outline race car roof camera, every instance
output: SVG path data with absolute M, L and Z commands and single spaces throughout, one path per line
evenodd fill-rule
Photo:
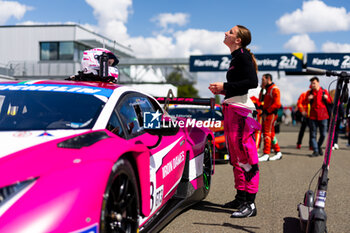
M 108 57 L 107 53 L 103 52 L 99 57 L 100 66 L 100 70 L 99 75 L 101 79 L 108 77 L 108 64 L 109 66 L 108 61 L 109 57 Z

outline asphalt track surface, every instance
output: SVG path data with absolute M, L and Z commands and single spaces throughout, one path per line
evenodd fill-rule
M 298 126 L 288 132 L 282 131 L 277 136 L 283 155 L 283 159 L 276 161 L 260 162 L 260 185 L 256 200 L 257 216 L 243 219 L 234 219 L 229 217 L 233 210 L 221 208 L 223 204 L 233 199 L 235 195 L 232 167 L 228 164 L 216 164 L 210 192 L 206 199 L 183 212 L 170 222 L 161 232 L 166 233 L 177 233 L 182 232 L 186 233 L 219 232 L 242 232 L 247 233 L 258 232 L 295 233 L 300 232 L 297 204 L 301 203 L 308 188 L 312 178 L 322 166 L 324 157 L 310 157 L 311 152 L 307 146 L 308 131 L 304 137 L 301 150 L 296 149 L 297 132 Z M 332 152 L 330 164 L 328 189 L 325 209 L 327 216 L 327 226 L 328 232 L 341 233 L 350 232 L 350 216 L 349 212 L 350 202 L 350 148 L 346 147 L 346 141 L 341 134 L 338 141 L 340 149 Z M 311 190 L 316 189 L 318 175 L 311 186 Z M 323 145 L 325 149 L 326 139 Z

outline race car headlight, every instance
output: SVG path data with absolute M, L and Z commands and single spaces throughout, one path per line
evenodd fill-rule
M 36 179 L 35 177 L 34 179 L 30 179 L 22 182 L 19 182 L 15 184 L 0 188 L 0 207 L 10 200 L 18 194 L 23 190 L 24 190 L 33 183 Z

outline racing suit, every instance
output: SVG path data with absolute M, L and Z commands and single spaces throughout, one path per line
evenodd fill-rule
M 238 190 L 242 190 L 251 193 L 258 193 L 259 176 L 258 172 L 250 181 L 246 181 L 244 175 L 244 170 L 249 170 L 251 166 L 258 163 L 257 151 L 253 135 L 256 131 L 261 129 L 260 124 L 253 118 L 251 110 L 247 106 L 241 105 L 235 103 L 229 104 L 224 103 L 223 106 L 225 131 L 227 146 L 230 157 L 230 163 L 234 166 L 235 188 Z
M 297 103 L 298 110 L 302 115 L 301 122 L 301 126 L 298 134 L 298 138 L 297 145 L 301 145 L 304 134 L 306 128 L 309 124 L 309 120 L 310 108 L 309 102 L 307 98 L 307 92 L 308 91 L 304 92 L 299 96 Z M 311 147 L 311 137 L 309 137 L 309 147 Z
M 262 128 L 264 139 L 264 146 L 263 153 L 266 154 L 270 154 L 272 146 L 274 150 L 276 152 L 280 152 L 280 148 L 277 141 L 272 145 L 272 142 L 275 137 L 275 123 L 278 117 L 277 112 L 280 107 L 281 107 L 280 98 L 280 91 L 277 86 L 273 83 L 271 83 L 265 87 L 266 91 L 266 93 L 263 98 L 264 102 L 263 109 L 263 123 Z
M 224 87 L 225 99 L 223 105 L 224 121 L 226 142 L 230 158 L 230 162 L 233 166 L 233 170 L 235 181 L 235 188 L 239 191 L 243 191 L 248 193 L 247 196 L 250 194 L 255 194 L 250 202 L 254 202 L 255 195 L 258 191 L 259 179 L 258 160 L 258 156 L 253 135 L 256 129 L 260 129 L 260 125 L 252 118 L 252 110 L 255 109 L 254 105 L 247 95 L 249 89 L 258 87 L 258 80 L 256 71 L 253 65 L 252 58 L 248 50 L 243 47 L 232 52 L 232 59 L 226 75 L 227 82 L 224 83 Z M 252 172 L 252 169 L 254 173 L 251 179 L 246 178 L 246 172 Z
M 260 93 L 258 98 L 257 98 L 254 96 L 251 97 L 251 99 L 253 102 L 256 108 L 257 113 L 256 115 L 256 119 L 259 124 L 262 125 L 262 110 L 263 100 L 259 98 L 263 96 L 263 94 L 262 94 L 264 89 L 261 89 Z M 258 149 L 259 151 L 261 139 L 261 134 L 262 134 L 261 130 L 256 130 L 254 135 L 255 137 L 257 151 Z

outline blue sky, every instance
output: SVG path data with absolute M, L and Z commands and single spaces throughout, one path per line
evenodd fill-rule
M 350 0 L 263 0 L 236 1 L 230 0 L 146 0 L 49 0 L 28 0 L 6 1 L 0 0 L 0 25 L 31 24 L 62 23 L 79 23 L 84 26 L 132 48 L 137 57 L 186 57 L 190 55 L 211 54 L 228 54 L 228 49 L 223 44 L 224 32 L 237 24 L 245 25 L 251 30 L 253 39 L 250 47 L 254 53 L 323 52 L 350 52 Z M 224 73 L 219 74 L 198 74 L 198 80 L 202 95 L 209 95 L 204 87 L 217 76 L 219 80 L 224 80 Z M 289 103 L 295 100 L 295 94 L 292 94 L 284 100 Z
M 11 25 L 25 23 L 59 23 L 74 22 L 87 26 L 100 33 L 113 38 L 131 46 L 141 56 L 158 56 L 156 52 L 147 53 L 138 48 L 139 45 L 133 45 L 135 38 L 152 39 L 162 36 L 166 39 L 171 39 L 173 43 L 164 45 L 175 45 L 180 36 L 175 34 L 185 33 L 187 37 L 202 36 L 194 31 L 203 30 L 207 32 L 201 39 L 205 44 L 206 36 L 214 35 L 218 39 L 216 43 L 211 43 L 206 46 L 192 46 L 185 48 L 194 53 L 203 53 L 215 51 L 216 46 L 218 53 L 223 53 L 225 48 L 222 44 L 223 32 L 237 24 L 246 25 L 252 32 L 253 40 L 251 46 L 254 53 L 308 52 L 320 52 L 329 51 L 331 47 L 324 47 L 326 42 L 333 43 L 333 51 L 350 51 L 350 2 L 346 0 L 313 0 L 309 1 L 293 0 L 257 0 L 243 1 L 221 0 L 216 1 L 208 0 L 151 0 L 147 1 L 135 0 L 107 0 L 103 1 L 83 0 L 36 0 L 0 1 L 0 13 L 6 9 L 7 16 L 0 16 L 0 25 Z M 119 22 L 126 27 L 125 35 L 121 36 L 112 32 L 109 27 L 102 28 L 101 25 L 113 21 Z M 5 3 L 16 3 L 27 8 L 23 13 L 16 13 L 17 9 L 9 9 L 4 7 Z M 289 23 L 280 24 L 276 22 L 289 15 Z M 292 31 L 291 24 L 300 29 L 299 31 Z M 300 41 L 310 46 L 306 49 L 302 47 Z M 185 15 L 185 20 L 181 24 L 180 14 Z M 290 42 L 289 46 L 285 45 L 294 37 L 296 42 Z M 162 56 L 172 56 L 170 52 Z M 182 56 L 178 51 L 174 56 Z M 167 22 L 165 14 L 170 15 Z M 161 26 L 160 21 L 166 22 Z M 193 40 L 189 43 L 198 43 Z M 180 51 L 184 54 L 189 51 Z M 308 4 L 312 10 L 307 9 Z M 330 25 L 325 25 L 327 20 Z M 336 19 L 337 23 L 331 21 Z M 319 27 L 316 31 L 312 29 Z M 188 30 L 193 30 L 191 34 Z

